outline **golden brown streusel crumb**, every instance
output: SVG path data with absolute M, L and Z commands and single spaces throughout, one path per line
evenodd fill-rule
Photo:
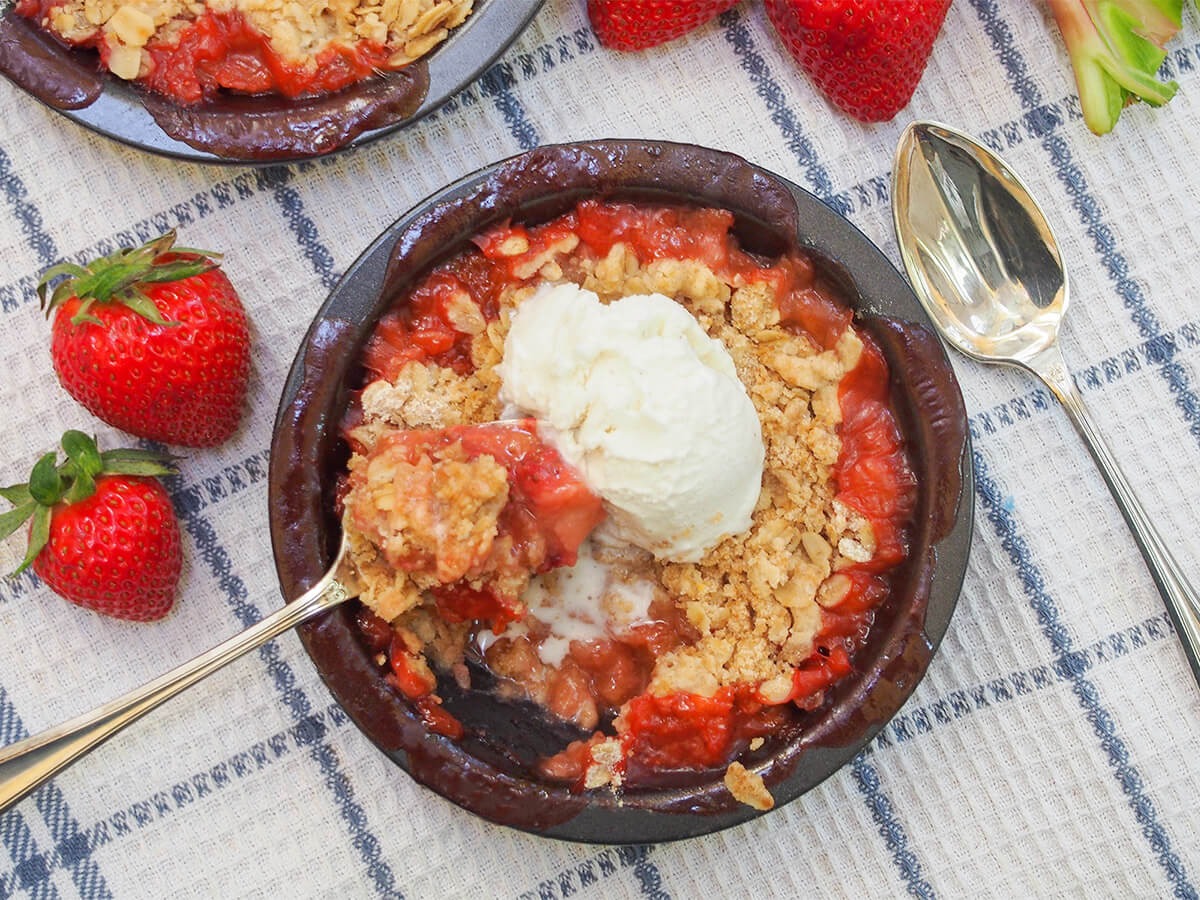
M 748 771 L 741 763 L 735 761 L 728 766 L 724 778 L 725 785 L 736 800 L 761 811 L 771 810 L 774 806 L 774 798 L 766 787 L 761 776 L 756 773 Z
M 377 379 L 364 388 L 361 398 L 364 415 L 363 424 L 352 430 L 350 436 L 368 450 L 372 449 L 381 435 L 398 428 L 442 428 L 456 425 L 493 420 L 497 417 L 496 390 L 489 387 L 483 379 L 475 376 L 460 376 L 451 369 L 432 364 L 410 361 L 403 366 L 394 380 Z
M 366 537 L 356 532 L 347 515 L 343 521 L 343 528 L 347 536 L 348 550 L 338 576 L 350 596 L 356 596 L 377 615 L 390 623 L 422 602 L 422 591 L 405 572 L 392 568 L 379 551 Z
M 450 623 L 438 614 L 435 607 L 427 604 L 415 608 L 405 619 L 405 625 L 397 631 L 404 637 L 411 652 L 418 653 L 423 649 L 428 657 L 442 669 L 452 669 L 464 663 L 464 648 L 471 626 L 470 622 Z M 412 644 L 407 640 L 411 636 Z
M 610 785 L 614 788 L 620 787 L 623 779 L 617 767 L 624 756 L 619 739 L 609 738 L 594 744 L 591 749 L 592 762 L 586 771 L 584 785 L 585 789 L 592 789 Z

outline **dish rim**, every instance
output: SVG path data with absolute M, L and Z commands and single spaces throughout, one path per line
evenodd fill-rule
M 772 788 L 778 809 L 820 784 L 847 764 L 888 724 L 919 684 L 945 636 L 965 579 L 974 525 L 974 474 L 969 430 L 964 430 L 963 450 L 957 465 L 961 483 L 953 526 L 929 551 L 935 556 L 923 630 L 930 652 L 893 711 L 842 746 L 810 746 L 803 752 L 793 772 Z M 899 312 L 899 317 L 936 332 L 908 283 L 885 255 L 852 223 L 798 184 L 733 154 L 689 144 L 636 139 L 576 141 L 540 149 L 589 148 L 617 143 L 647 147 L 684 147 L 730 157 L 786 189 L 797 202 L 799 246 L 818 255 L 824 266 L 837 265 L 855 274 L 854 285 L 879 278 L 895 292 L 881 296 L 877 290 L 869 299 L 856 294 L 846 298 L 857 313 Z M 379 304 L 385 271 L 398 237 L 436 209 L 467 196 L 501 168 L 529 155 L 529 151 L 481 167 L 419 201 L 380 233 L 355 260 L 319 308 L 299 348 L 283 390 L 275 423 L 276 435 L 297 398 L 306 368 L 306 353 L 323 324 L 338 319 L 334 313 L 347 302 L 343 298 L 373 283 Z M 545 828 L 503 823 L 540 836 L 592 843 L 642 843 L 689 838 L 735 826 L 765 813 L 744 805 L 730 813 L 669 813 L 621 806 L 617 804 L 590 803 L 568 821 Z M 346 709 L 352 720 L 387 756 L 425 786 L 445 797 L 439 788 L 423 781 L 411 772 L 404 752 L 386 748 Z M 305 648 L 340 705 L 348 707 L 305 642 Z M 831 254 L 831 247 L 863 255 L 857 262 L 845 263 L 846 254 Z M 488 819 L 482 812 L 448 797 L 462 808 Z M 939 340 L 937 346 L 949 370 L 945 345 Z M 271 466 L 274 473 L 277 447 L 273 440 Z M 950 370 L 955 391 L 959 385 Z

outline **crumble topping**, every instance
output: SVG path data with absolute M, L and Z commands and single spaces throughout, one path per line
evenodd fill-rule
M 746 769 L 740 762 L 734 761 L 728 767 L 724 777 L 725 784 L 734 798 L 740 802 L 762 811 L 774 808 L 774 798 L 766 787 L 761 776 Z
M 728 350 L 761 422 L 766 453 L 762 489 L 749 530 L 722 540 L 695 563 L 642 561 L 642 565 L 673 603 L 689 641 L 658 653 L 646 690 L 659 697 L 681 692 L 713 698 L 726 688 L 752 684 L 767 703 L 783 703 L 791 696 L 796 668 L 812 655 L 823 609 L 834 609 L 850 591 L 850 579 L 839 571 L 874 557 L 875 540 L 869 521 L 834 498 L 833 468 L 841 451 L 838 383 L 858 364 L 864 345 L 853 328 L 846 328 L 833 348 L 823 350 L 806 335 L 782 323 L 773 283 L 739 275 L 724 278 L 700 260 L 658 259 L 642 264 L 631 248 L 619 242 L 601 259 L 581 250 L 575 234 L 533 248 L 523 235 L 511 234 L 496 248 L 517 277 L 570 281 L 596 293 L 604 303 L 632 294 L 662 293 L 683 305 Z M 369 450 L 387 432 L 396 428 L 441 427 L 502 418 L 497 373 L 513 311 L 536 290 L 537 282 L 506 285 L 498 295 L 496 315 L 488 320 L 469 296 L 455 298 L 451 317 L 458 331 L 469 336 L 471 371 L 465 375 L 431 363 L 408 361 L 391 381 L 378 379 L 362 392 L 363 420 L 350 435 Z M 597 726 L 601 711 L 578 680 L 584 677 L 569 657 L 560 669 L 540 659 L 535 641 L 546 636 L 534 622 L 529 633 L 485 647 L 487 665 L 500 680 L 500 693 L 532 700 L 588 730 Z M 395 626 L 417 634 L 431 631 L 429 606 L 409 596 L 395 603 L 375 558 L 351 545 L 357 565 L 364 603 Z M 591 741 L 583 787 L 620 786 L 623 752 L 619 737 Z M 739 801 L 764 810 L 775 805 L 761 778 L 734 761 L 727 770 L 726 785 Z M 442 666 L 461 665 L 470 633 L 457 625 L 436 650 L 426 642 L 425 651 Z
M 438 428 L 471 423 L 493 421 L 499 418 L 499 406 L 494 391 L 479 379 L 461 376 L 449 368 L 409 360 L 393 380 L 378 379 L 365 387 L 361 395 L 364 423 L 350 430 L 349 437 L 371 450 L 382 435 L 397 429 L 414 428 Z M 480 316 L 478 306 L 468 300 Z
M 620 772 L 620 766 L 623 760 L 623 754 L 620 742 L 617 738 L 608 738 L 591 745 L 591 762 L 586 773 L 584 783 L 585 790 L 607 786 L 618 788 L 622 783 L 622 776 Z

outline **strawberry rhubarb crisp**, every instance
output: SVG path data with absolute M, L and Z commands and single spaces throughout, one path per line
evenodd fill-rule
M 764 810 L 775 802 L 753 765 L 752 753 L 796 715 L 822 707 L 832 686 L 847 676 L 890 589 L 888 572 L 903 560 L 916 489 L 889 397 L 888 370 L 883 355 L 801 251 L 766 260 L 740 250 L 725 210 L 586 201 L 566 215 L 532 228 L 509 224 L 476 237 L 475 247 L 433 270 L 381 320 L 364 354 L 367 382 L 342 428 L 353 453 L 339 494 L 351 551 L 342 576 L 363 602 L 358 625 L 392 685 L 411 700 L 431 730 L 455 738 L 465 730 L 439 699 L 439 677 L 466 689 L 475 672 L 488 672 L 488 689 L 514 701 L 531 701 L 588 736 L 537 762 L 539 776 L 588 789 L 633 790 L 672 777 L 723 778 L 736 799 Z
M 471 14 L 474 0 L 247 0 L 17 0 L 16 10 L 70 45 L 96 48 L 104 65 L 120 78 L 137 82 L 187 105 L 210 97 L 222 89 L 247 94 L 274 93 L 295 97 L 336 91 L 380 71 L 400 69 L 431 51 Z

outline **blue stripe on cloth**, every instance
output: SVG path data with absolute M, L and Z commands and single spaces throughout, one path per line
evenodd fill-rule
M 242 172 L 225 181 L 218 182 L 188 199 L 156 212 L 127 226 L 114 234 L 102 238 L 87 247 L 72 253 L 68 259 L 82 264 L 97 257 L 109 254 L 120 246 L 135 246 L 161 234 L 173 227 L 185 227 L 255 196 L 258 190 L 255 173 Z M 0 313 L 12 312 L 37 299 L 34 291 L 38 273 L 18 277 L 16 281 L 0 285 Z M 49 260 L 43 260 L 43 265 L 59 261 L 62 257 L 55 256 Z
M 4 149 L 0 147 L 0 189 L 18 222 L 27 243 L 43 266 L 50 266 L 59 255 L 52 237 L 45 229 L 40 211 L 30 199 L 24 183 L 14 170 L 10 157 Z
M 512 91 L 516 78 L 510 62 L 499 62 L 489 68 L 480 79 L 481 89 L 485 96 L 490 97 L 505 119 L 511 134 L 522 150 L 529 150 L 537 146 L 540 142 L 539 134 L 534 124 L 530 121 L 523 105 Z
M 670 896 L 662 887 L 656 868 L 649 864 L 648 857 L 656 849 L 656 845 L 619 845 L 602 849 L 593 855 L 573 864 L 518 895 L 517 900 L 563 900 L 602 884 L 619 872 L 630 869 L 638 881 L 641 894 L 653 900 L 669 900 Z
M 355 798 L 349 778 L 343 770 L 334 749 L 327 743 L 314 741 L 309 751 L 324 777 L 324 783 L 331 791 L 340 815 L 379 895 L 388 898 L 403 898 L 395 886 L 395 877 L 383 857 L 379 840 L 369 827 L 364 811 Z M 181 522 L 193 540 L 197 555 L 208 567 L 238 621 L 246 629 L 262 619 L 262 613 L 248 599 L 248 592 L 242 579 L 233 572 L 233 565 L 228 553 L 219 541 L 215 529 L 207 519 L 182 504 L 176 508 Z M 299 721 L 310 721 L 312 706 L 304 691 L 297 685 L 294 673 L 282 657 L 278 641 L 272 641 L 257 650 L 277 691 L 294 718 Z M 173 494 L 183 489 L 181 476 L 175 475 L 162 479 Z
M 295 236 L 304 254 L 326 289 L 332 289 L 340 277 L 334 270 L 334 259 L 328 247 L 321 241 L 318 228 L 310 216 L 306 213 L 304 204 L 297 190 L 291 186 L 292 171 L 286 167 L 276 166 L 258 171 L 260 189 L 270 189 L 274 200 L 280 207 L 289 228 Z
M 62 792 L 52 780 L 33 794 L 34 802 L 47 825 L 55 845 L 54 855 L 69 869 L 70 875 L 83 900 L 111 900 L 112 896 L 95 860 L 91 858 L 93 848 L 77 822 L 71 815 Z
M 240 780 L 258 773 L 300 751 L 306 751 L 336 729 L 346 729 L 350 720 L 341 707 L 334 703 L 286 728 L 259 740 L 180 780 L 149 792 L 140 799 L 129 801 L 127 806 L 113 810 L 87 828 L 73 841 L 61 844 L 46 858 L 45 865 L 48 872 L 72 866 L 81 856 L 125 838 L 137 843 L 142 829 L 190 807 L 195 802 L 224 792 L 237 793 Z M 10 895 L 10 886 L 18 882 L 17 872 L 0 873 L 0 900 Z M 91 896 L 87 890 L 82 890 L 83 897 Z M 103 897 L 112 896 L 105 890 Z
M 0 832 L 17 866 L 15 888 L 30 890 L 34 897 L 58 897 L 57 890 L 51 881 L 45 857 L 40 854 L 21 813 L 11 809 L 0 818 Z M 19 223 L 26 240 L 42 265 L 48 266 L 56 260 L 58 252 L 53 238 L 45 229 L 40 211 L 29 198 L 27 189 L 15 170 L 6 151 L 0 147 L 0 188 Z M 34 792 L 34 802 L 56 842 L 74 841 L 79 832 L 78 822 L 74 819 L 60 790 L 52 783 Z M 98 866 L 85 852 L 78 855 L 71 867 L 71 876 L 82 897 L 88 900 L 112 897 Z M 0 686 L 0 743 L 6 744 L 25 738 L 28 734 L 6 692 Z
M 50 871 L 72 864 L 78 856 L 122 839 L 136 839 L 139 829 L 223 791 L 236 791 L 239 779 L 257 773 L 324 738 L 326 734 L 350 727 L 349 718 L 338 704 L 333 703 L 286 729 L 266 736 L 175 783 L 163 785 L 82 830 L 77 847 L 59 846 L 46 862 Z M 1087 671 L 1145 650 L 1174 634 L 1165 612 L 1117 631 L 1090 646 L 1075 652 L 1070 667 L 1045 662 L 934 699 L 923 707 L 907 708 L 875 739 L 874 749 L 883 749 L 951 724 L 969 714 L 1069 680 L 1068 671 Z M 553 900 L 570 897 L 636 865 L 657 848 L 653 845 L 607 848 L 559 872 L 520 894 L 520 900 Z M 15 891 L 16 875 L 11 871 L 0 874 L 0 900 L 6 900 Z M 194 492 L 191 488 L 173 495 L 176 504 Z M 218 497 L 226 501 L 247 485 L 243 484 Z
M 727 42 L 731 45 L 742 68 L 749 75 L 757 93 L 766 105 L 774 122 L 817 196 L 843 215 L 848 213 L 848 204 L 834 195 L 833 184 L 812 143 L 804 133 L 796 113 L 788 104 L 783 89 L 756 48 L 753 37 L 739 12 L 731 9 L 720 17 Z M 857 771 L 855 777 L 865 801 L 869 806 L 909 893 L 917 897 L 933 896 L 932 888 L 920 876 L 921 867 L 916 855 L 909 847 L 908 838 L 891 802 L 883 791 L 875 768 L 867 766 L 872 779 L 860 778 Z
M 1165 829 L 1159 821 L 1152 801 L 1145 791 L 1141 776 L 1131 762 L 1127 747 L 1117 732 L 1115 720 L 1103 704 L 1095 685 L 1086 675 L 1086 669 L 1073 649 L 1073 641 L 1054 601 L 1047 592 L 1045 578 L 1037 566 L 1025 541 L 1019 533 L 1014 515 L 1008 508 L 980 450 L 974 450 L 976 488 L 985 517 L 989 521 L 1020 578 L 1023 590 L 1052 649 L 1055 668 L 1070 681 L 1073 691 L 1096 735 L 1132 811 L 1174 890 L 1174 896 L 1183 900 L 1197 900 L 1197 892 L 1188 879 L 1184 866 L 1173 850 Z
M 111 900 L 112 895 L 96 861 L 90 857 L 92 849 L 85 838 L 80 842 L 79 824 L 72 816 L 63 794 L 51 781 L 33 793 L 34 803 L 43 817 L 57 846 L 55 855 L 65 861 L 70 850 L 70 876 L 83 900 Z M 59 896 L 51 879 L 52 865 L 49 858 L 39 851 L 19 808 L 13 808 L 0 815 L 0 836 L 15 864 L 10 891 L 27 890 L 35 897 L 53 898 Z M 27 738 L 29 734 L 4 688 L 0 685 L 0 747 Z M 4 885 L 0 882 L 0 896 L 4 895 Z
M 895 815 L 891 802 L 882 789 L 878 772 L 867 759 L 867 753 L 863 752 L 853 759 L 851 769 L 856 786 L 866 800 L 879 833 L 892 855 L 893 860 L 904 881 L 906 892 L 911 896 L 920 900 L 932 900 L 936 895 L 931 885 L 922 877 L 920 864 L 915 855 L 908 847 L 907 835 Z
M 0 816 L 0 840 L 8 851 L 15 865 L 14 874 L 15 889 L 27 891 L 34 900 L 58 900 L 60 895 L 50 876 L 45 856 L 41 853 L 23 816 L 14 810 Z
M 654 845 L 640 845 L 636 847 L 640 854 L 632 869 L 634 876 L 638 883 L 640 894 L 649 900 L 671 900 L 670 895 L 663 887 L 661 874 L 657 866 L 648 858 L 653 849 Z
M 836 208 L 847 205 L 844 195 L 835 195 L 829 178 L 787 104 L 782 91 L 760 55 L 754 50 L 752 38 L 735 12 L 724 14 L 727 37 L 791 150 L 805 170 L 816 194 Z M 1044 141 L 1085 222 L 1110 275 L 1144 337 L 1155 338 L 1162 332 L 1145 302 L 1139 286 L 1126 276 L 1127 264 L 1116 249 L 1111 229 L 1102 221 L 1098 203 L 1088 193 L 1082 174 L 1073 166 L 1065 141 L 1049 134 Z M 1045 111 L 1006 25 L 999 20 L 992 0 L 970 0 L 979 12 L 1021 99 L 1029 109 Z M 1181 878 L 1185 892 L 1179 896 L 1196 896 L 1177 859 L 1171 853 L 1165 832 L 1155 819 L 1152 805 L 1141 791 L 1136 771 L 1127 765 L 1127 753 L 1125 767 L 1119 774 L 1140 822 L 1145 826 L 1152 846 L 1166 854 L 1159 857 L 1172 877 L 1172 862 Z M 1200 437 L 1196 398 L 1187 385 L 1187 375 L 1179 364 L 1168 360 L 1161 368 L 1195 434 Z M 1088 710 L 1089 719 L 1095 719 L 1098 711 L 1107 717 L 1108 731 L 1101 734 L 1102 744 L 1111 755 L 1115 745 L 1124 753 L 1124 745 L 1114 735 L 1111 718 L 1098 706 Z M 1058 124 L 1051 115 L 1038 115 L 1033 126 L 1047 133 Z M 1056 653 L 1062 649 L 1055 641 L 1069 640 L 1064 627 L 1056 621 L 1051 642 Z M 1092 687 L 1091 698 L 1099 704 Z
M 1108 275 L 1136 327 L 1144 338 L 1155 338 L 1161 335 L 1162 329 L 1139 284 L 1130 274 L 1129 264 L 1118 248 L 1115 233 L 1105 219 L 1100 201 L 1090 190 L 1082 170 L 1074 163 L 1067 140 L 1051 132 L 1057 123 L 1049 114 L 1040 116 L 1034 126 L 1035 133 L 1044 134 L 1042 145 L 1050 157 L 1053 165 L 1094 245 Z M 996 0 L 971 0 L 1007 75 L 1012 89 L 1026 109 L 1046 111 L 1041 92 L 1035 83 L 1023 56 L 1015 44 L 1011 28 L 1001 17 Z M 1191 387 L 1187 371 L 1178 363 L 1168 359 L 1159 367 L 1193 436 L 1200 445 L 1200 398 Z
M 990 709 L 1071 680 L 1071 672 L 1086 672 L 1173 637 L 1176 633 L 1166 611 L 1117 630 L 1072 653 L 1070 666 L 1062 665 L 1059 656 L 1049 663 L 1042 663 L 961 687 L 921 705 L 907 704 L 876 737 L 873 744 L 874 749 L 887 748 L 931 732 L 939 727 L 950 725 L 979 710 Z M 1010 506 L 1006 497 L 1005 508 Z
M 1074 162 L 1066 139 L 1049 132 L 1050 123 L 1041 124 L 1046 133 L 1042 143 L 1108 274 L 1139 332 L 1146 338 L 1157 338 L 1163 331 L 1141 288 L 1129 274 L 1129 264 L 1118 248 L 1115 233 L 1105 220 L 1099 199 L 1091 193 L 1083 172 Z M 1194 898 L 1198 896 L 1156 815 L 1153 805 L 1143 791 L 1140 776 L 1129 763 L 1124 744 L 1115 734 L 1115 724 L 1110 714 L 1101 706 L 1094 686 L 1080 673 L 1076 691 L 1107 753 L 1144 833 L 1173 887 L 1176 898 Z M 1042 96 L 1005 20 L 994 0 L 970 0 L 1022 105 L 1031 111 L 1042 108 Z M 1200 399 L 1191 388 L 1185 368 L 1168 357 L 1159 368 L 1194 438 L 1200 443 Z M 1026 588 L 1042 618 L 1046 599 L 1039 572 L 1036 585 L 1028 582 Z M 1055 611 L 1046 635 L 1058 651 L 1056 642 L 1068 639 Z M 1022 541 L 1010 551 L 1016 564 L 1032 567 Z M 1004 521 L 1011 527 L 1012 515 L 1000 505 L 993 504 L 994 522 Z
M 803 170 L 813 192 L 826 203 L 844 215 L 848 214 L 847 204 L 835 196 L 831 178 L 819 159 L 812 144 L 801 128 L 797 115 L 787 102 L 783 88 L 773 75 L 766 62 L 755 46 L 753 37 L 740 12 L 733 10 L 723 13 L 720 19 L 727 42 L 731 45 L 742 69 L 748 74 L 757 94 L 767 107 L 772 121 L 778 128 L 790 152 Z

